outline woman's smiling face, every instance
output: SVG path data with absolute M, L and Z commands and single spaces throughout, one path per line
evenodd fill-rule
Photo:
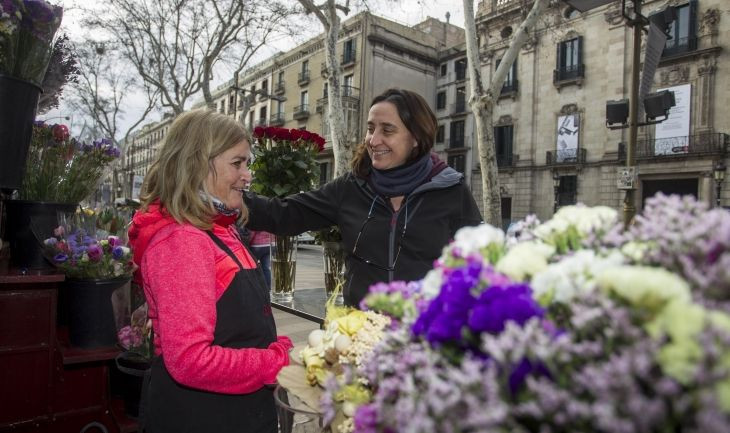
M 373 169 L 386 170 L 403 165 L 409 158 L 417 144 L 416 140 L 403 123 L 394 104 L 390 102 L 384 101 L 373 105 L 369 111 L 365 141 L 367 145 L 367 150 L 372 162 Z
M 251 174 L 248 167 L 250 162 L 251 152 L 249 142 L 245 140 L 223 152 L 212 160 L 213 169 L 209 173 L 206 183 L 209 193 L 221 201 L 230 209 L 238 209 L 242 207 L 243 201 L 242 195 L 245 188 L 251 181 Z

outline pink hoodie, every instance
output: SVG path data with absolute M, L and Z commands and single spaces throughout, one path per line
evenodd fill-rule
M 288 350 L 293 346 L 289 338 L 281 336 L 266 349 L 250 348 L 236 349 L 213 345 L 216 322 L 216 304 L 238 271 L 238 266 L 228 255 L 217 247 L 205 232 L 189 224 L 179 224 L 157 203 L 152 203 L 145 212 L 136 212 L 129 232 L 130 244 L 134 252 L 134 261 L 140 268 L 137 275 L 142 282 L 155 334 L 156 355 L 163 355 L 165 365 L 171 376 L 180 384 L 201 390 L 231 394 L 242 394 L 256 391 L 266 384 L 275 382 L 278 371 L 289 363 Z M 240 243 L 232 218 L 220 217 L 214 221 L 212 230 L 234 253 L 245 269 L 253 269 L 258 265 Z

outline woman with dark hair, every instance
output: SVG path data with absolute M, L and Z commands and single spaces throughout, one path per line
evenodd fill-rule
M 389 89 L 372 100 L 368 116 L 367 132 L 352 161 L 352 172 L 335 179 L 317 190 L 293 195 L 283 199 L 259 197 L 247 192 L 245 200 L 250 212 L 248 227 L 254 230 L 264 230 L 281 235 L 293 235 L 309 230 L 316 230 L 335 225 L 339 226 L 347 253 L 344 294 L 346 305 L 358 305 L 371 285 L 381 281 L 416 280 L 424 277 L 443 248 L 461 227 L 480 224 L 482 218 L 462 174 L 449 167 L 432 151 L 437 129 L 436 117 L 424 99 L 414 92 L 400 89 Z

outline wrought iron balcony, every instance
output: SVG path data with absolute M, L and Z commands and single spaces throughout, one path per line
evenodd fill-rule
M 652 139 L 638 140 L 634 154 L 637 159 L 663 158 L 702 156 L 727 156 L 730 149 L 730 135 L 723 133 L 705 133 L 695 135 L 675 137 L 662 139 Z M 625 161 L 627 143 L 621 142 L 618 148 L 618 157 L 619 161 Z
M 509 153 L 511 154 L 497 154 L 496 157 L 497 167 L 513 167 L 519 156 Z
M 278 113 L 272 114 L 269 121 L 269 125 L 274 126 L 280 126 L 284 125 L 285 121 L 285 113 L 281 112 L 283 113 Z
M 581 79 L 585 77 L 585 67 L 584 63 L 579 65 L 575 65 L 564 67 L 554 70 L 554 83 L 558 83 L 566 81 L 575 81 Z
M 505 81 L 501 89 L 500 95 L 507 95 L 515 93 L 518 91 L 518 81 L 515 77 L 515 79 L 509 81 Z
M 282 81 L 277 83 L 276 84 L 274 88 L 274 94 L 279 95 L 284 94 L 285 92 L 285 82 Z
M 310 74 L 309 70 L 305 70 L 298 73 L 298 85 L 302 86 L 308 84 L 310 80 Z
M 467 111 L 466 108 L 466 102 L 464 101 L 457 101 L 456 103 L 452 104 L 451 105 L 451 109 L 450 111 L 452 116 L 457 115 L 465 115 Z
M 304 104 L 297 106 L 294 108 L 293 117 L 295 120 L 304 119 L 308 118 L 310 114 L 309 109 L 309 105 L 307 104 Z
M 561 149 L 554 151 L 546 151 L 546 165 L 553 165 L 572 164 L 574 165 L 586 163 L 586 148 L 576 148 L 574 149 Z
M 267 119 L 265 118 L 260 118 L 256 120 L 255 125 L 256 126 L 267 126 Z
M 689 52 L 693 51 L 697 49 L 697 36 L 688 36 L 690 37 L 670 39 L 666 41 L 665 47 L 662 53 L 662 58 L 670 57 Z
M 470 137 L 453 137 L 446 140 L 446 150 L 460 150 L 468 148 L 470 144 Z

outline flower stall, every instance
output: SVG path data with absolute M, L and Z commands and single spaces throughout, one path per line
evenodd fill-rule
M 461 229 L 423 281 L 374 285 L 362 304 L 363 314 L 377 314 L 391 321 L 380 334 L 370 334 L 367 347 L 336 344 L 347 325 L 325 330 L 323 338 L 314 337 L 295 359 L 298 364 L 282 371 L 281 383 L 294 395 L 313 391 L 317 396 L 313 405 L 325 428 L 341 432 L 657 432 L 678 431 L 725 432 L 730 422 L 730 218 L 727 210 L 712 209 L 690 197 L 658 196 L 647 201 L 643 214 L 624 232 L 615 210 L 603 207 L 570 206 L 561 208 L 552 219 L 543 223 L 530 216 L 507 234 L 488 225 Z

